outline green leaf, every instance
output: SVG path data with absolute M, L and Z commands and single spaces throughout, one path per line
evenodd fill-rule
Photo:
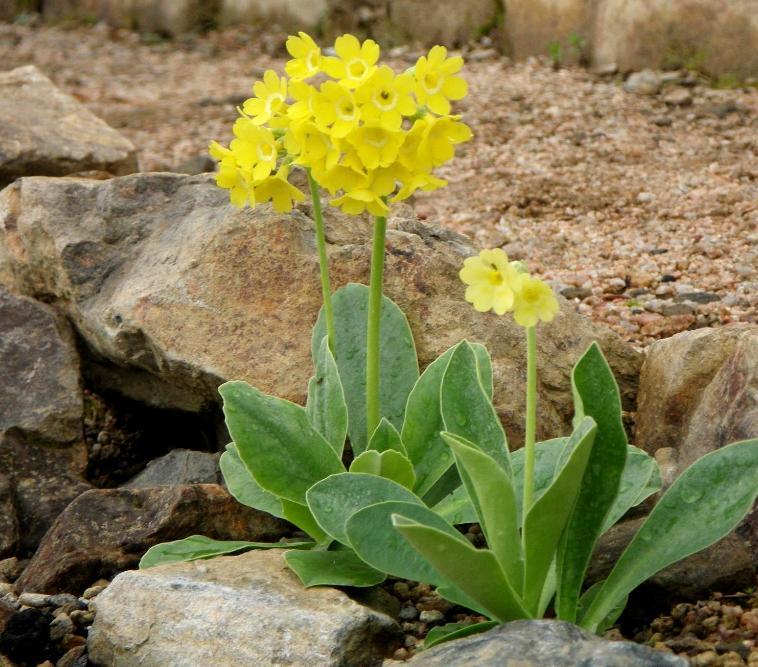
M 627 441 L 622 422 L 620 395 L 613 375 L 597 344 L 593 343 L 575 366 L 572 373 L 572 386 L 575 404 L 575 424 L 579 424 L 585 415 L 593 418 L 598 426 L 595 442 L 582 482 L 581 490 L 570 519 L 558 554 L 557 565 L 558 585 L 556 595 L 556 611 L 559 619 L 574 622 L 579 595 L 591 554 L 617 496 L 627 454 Z
M 473 523 L 478 521 L 478 516 L 465 487 L 462 485 L 431 508 L 451 524 L 456 525 L 467 523 Z
M 454 463 L 448 449 L 439 434 L 444 428 L 440 408 L 440 388 L 445 370 L 455 347 L 445 352 L 428 366 L 418 379 L 408 397 L 405 418 L 402 429 L 401 437 L 416 474 L 416 493 L 422 498 L 449 467 Z
M 298 503 L 285 499 L 281 499 L 283 514 L 283 518 L 295 525 L 315 540 L 319 545 L 331 542 L 330 538 L 320 527 L 307 506 L 303 504 Z
M 758 438 L 733 444 L 705 455 L 681 474 L 659 501 L 619 559 L 582 620 L 582 625 L 593 632 L 620 601 L 640 584 L 669 565 L 706 548 L 731 532 L 751 509 L 758 494 Z
M 367 587 L 381 583 L 386 578 L 385 574 L 374 569 L 364 562 L 352 550 L 328 551 L 289 551 L 284 556 L 287 563 L 306 587 L 317 586 L 321 585 Z
M 312 425 L 326 440 L 334 449 L 338 457 L 342 457 L 347 431 L 347 408 L 337 366 L 328 344 L 328 337 L 324 336 L 314 359 L 315 375 L 309 380 L 306 412 Z
M 506 438 L 502 426 L 493 406 L 478 376 L 476 355 L 471 345 L 464 341 L 455 348 L 443 377 L 440 395 L 442 416 L 446 431 L 459 436 L 470 442 L 494 459 L 507 474 L 511 474 Z
M 488 621 L 466 625 L 459 623 L 449 623 L 442 626 L 432 627 L 428 632 L 423 645 L 425 650 L 442 643 L 456 639 L 462 638 L 487 631 L 500 624 L 496 621 Z
M 381 453 L 373 450 L 367 450 L 354 459 L 350 467 L 350 473 L 364 473 L 376 475 L 392 480 L 409 489 L 413 488 L 415 480 L 415 474 L 411 463 L 406 456 L 396 450 L 388 450 Z
M 481 384 L 488 398 L 492 401 L 494 392 L 493 379 L 493 371 L 491 358 L 486 347 L 479 343 L 469 343 L 471 346 L 476 356 L 478 373 Z
M 485 549 L 476 549 L 464 539 L 454 537 L 434 527 L 426 526 L 399 515 L 393 515 L 394 525 L 416 550 L 426 558 L 430 565 L 476 603 L 475 609 L 484 613 L 491 618 L 504 622 L 531 617 L 525 609 L 504 575 L 493 553 Z
M 353 514 L 348 521 L 346 529 L 350 543 L 360 557 L 375 568 L 391 575 L 416 581 L 421 581 L 438 586 L 450 583 L 428 563 L 428 561 L 413 548 L 395 528 L 392 521 L 392 515 L 399 513 L 411 519 L 433 527 L 454 539 L 466 542 L 462 535 L 440 517 L 419 502 L 387 501 L 368 506 Z
M 233 497 L 242 504 L 268 513 L 279 518 L 284 517 L 281 499 L 261 488 L 247 469 L 240 458 L 234 443 L 226 444 L 226 451 L 221 455 L 219 463 L 226 486 Z
M 348 411 L 348 431 L 351 445 L 355 454 L 360 454 L 367 449 L 366 418 L 366 348 L 369 289 L 365 285 L 349 284 L 333 293 L 335 328 L 334 354 L 339 371 Z M 418 364 L 412 335 L 406 317 L 395 303 L 383 295 L 380 332 L 380 416 L 386 417 L 397 429 L 401 428 L 407 398 L 418 377 Z M 323 308 L 313 332 L 312 343 L 313 357 L 316 358 L 316 350 L 326 333 L 325 318 Z
M 614 525 L 633 507 L 638 505 L 651 495 L 659 491 L 662 485 L 660 470 L 655 459 L 642 450 L 629 444 L 627 451 L 626 463 L 621 478 L 618 494 L 602 528 L 602 533 Z
M 479 518 L 489 549 L 492 551 L 511 585 L 516 590 L 520 590 L 524 575 L 524 566 L 515 497 L 510 477 L 505 472 L 490 456 L 475 448 L 472 444 L 457 436 L 445 432 L 441 435 L 453 451 L 461 478 Z
M 524 526 L 525 572 L 523 594 L 524 604 L 536 615 L 547 575 L 554 560 L 558 546 L 580 491 L 586 467 L 591 455 L 597 432 L 596 424 L 592 418 L 586 416 L 576 428 L 569 439 L 566 447 L 571 447 L 571 455 L 550 485 L 527 513 Z
M 138 565 L 141 570 L 160 565 L 205 559 L 256 549 L 284 548 L 289 549 L 307 549 L 313 546 L 313 542 L 284 542 L 268 543 L 237 541 L 221 541 L 212 539 L 199 535 L 194 535 L 183 539 L 164 543 L 153 546 L 144 554 Z
M 347 521 L 351 515 L 366 506 L 389 500 L 399 500 L 414 503 L 421 503 L 417 496 L 400 484 L 385 478 L 363 473 L 350 473 L 346 472 L 330 476 L 314 485 L 306 494 L 308 506 L 322 529 L 334 539 L 346 545 L 351 546 L 345 531 Z
M 557 472 L 560 468 L 558 465 L 561 452 L 569 438 L 562 437 L 536 443 L 535 448 L 534 477 L 534 500 L 536 501 L 552 482 Z M 523 496 L 523 487 L 524 449 L 521 448 L 511 453 L 511 461 L 514 491 L 516 496 L 520 523 L 521 519 Z
M 286 400 L 264 394 L 245 382 L 235 381 L 223 384 L 219 389 L 224 402 L 224 410 L 227 426 L 236 446 L 240 458 L 261 488 L 279 497 L 303 504 L 305 499 L 305 492 L 315 483 L 332 474 L 344 471 L 341 461 L 332 447 L 311 425 L 303 408 Z
M 581 624 L 586 613 L 602 588 L 604 581 L 599 581 L 594 584 L 582 594 L 579 601 L 577 613 L 578 624 Z M 621 598 L 605 618 L 600 622 L 595 630 L 596 634 L 601 635 L 613 626 L 623 612 L 628 602 L 628 595 Z
M 368 448 L 370 450 L 381 452 L 389 450 L 395 450 L 407 456 L 406 449 L 397 430 L 386 418 L 382 418 L 379 423 L 370 440 Z

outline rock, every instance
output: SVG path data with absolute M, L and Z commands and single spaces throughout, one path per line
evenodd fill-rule
M 691 92 L 685 88 L 676 88 L 664 94 L 663 99 L 664 103 L 670 106 L 675 106 L 682 107 L 691 106 L 693 103 L 693 98 Z
M 276 21 L 286 26 L 294 25 L 298 30 L 307 30 L 315 28 L 324 18 L 327 11 L 327 0 L 314 0 L 304 3 L 300 0 L 221 0 L 219 23 L 223 26 L 234 26 L 242 24 L 258 24 L 262 21 Z
M 592 295 L 592 291 L 590 288 L 582 286 L 566 286 L 561 289 L 560 292 L 563 297 L 570 300 L 575 299 L 584 299 Z
M 169 486 L 181 484 L 222 484 L 222 479 L 218 462 L 220 458 L 218 454 L 182 449 L 176 449 L 163 456 L 150 462 L 146 468 L 123 486 L 131 488 L 162 486 Z
M 218 667 L 283 664 L 300 665 L 381 665 L 383 655 L 391 655 L 401 635 L 397 624 L 388 617 L 352 601 L 341 591 L 324 587 L 306 589 L 285 564 L 281 552 L 275 551 L 250 551 L 242 555 L 121 573 L 95 601 L 96 617 L 89 634 L 88 649 L 92 662 L 117 667 L 139 664 L 143 667 L 213 664 Z
M 688 663 L 682 658 L 627 641 L 608 641 L 566 622 L 551 620 L 525 621 L 504 624 L 484 633 L 442 644 L 418 654 L 405 664 L 414 667 L 469 667 L 560 667 L 572 665 L 587 667 L 686 667 Z
M 636 420 L 636 445 L 651 453 L 662 447 L 674 447 L 678 450 L 680 468 L 684 469 L 703 455 L 732 442 L 758 436 L 758 325 L 740 324 L 719 328 L 683 332 L 668 339 L 656 341 L 651 345 L 641 374 L 639 399 Z
M 624 91 L 643 96 L 655 96 L 660 90 L 662 83 L 660 76 L 658 73 L 648 69 L 642 71 L 633 73 L 628 77 L 624 83 Z
M 268 206 L 236 211 L 209 175 L 140 174 L 102 182 L 70 179 L 23 179 L 0 193 L 0 277 L 26 293 L 46 293 L 72 320 L 101 365 L 101 383 L 143 402 L 192 411 L 218 404 L 217 386 L 225 379 L 245 379 L 263 391 L 302 403 L 311 372 L 310 335 L 321 301 L 313 222 L 299 210 L 287 215 L 274 214 Z M 485 343 L 494 357 L 496 405 L 515 445 L 523 431 L 524 348 L 523 331 L 510 319 L 476 313 L 465 301 L 457 274 L 465 255 L 475 252 L 461 236 L 414 220 L 394 218 L 387 239 L 386 293 L 408 314 L 422 367 L 464 336 Z M 619 381 L 627 407 L 632 407 L 640 355 L 616 336 L 577 315 L 573 306 L 562 300 L 561 313 L 551 325 L 542 328 L 539 336 L 540 378 L 540 437 L 563 435 L 570 429 L 572 409 L 570 369 L 592 340 L 599 341 Z M 368 283 L 370 222 L 341 216 L 329 210 L 326 221 L 333 288 L 352 282 Z
M 677 294 L 674 298 L 675 303 L 676 302 L 688 301 L 700 304 L 704 304 L 721 301 L 721 297 L 717 294 L 708 292 L 696 292 L 685 292 Z
M 42 175 L 58 176 L 89 170 L 104 170 L 117 175 L 132 173 L 138 170 L 135 148 L 128 140 L 94 115 L 75 99 L 59 90 L 41 71 L 31 65 L 0 73 L 0 125 L 4 129 L 0 135 L 0 188 L 21 176 Z
M 47 660 L 54 660 L 56 655 L 50 637 L 50 624 L 52 617 L 49 613 L 35 609 L 27 609 L 14 614 L 6 623 L 5 628 L 0 635 L 0 653 L 5 655 L 12 660 L 23 665 L 37 665 Z
M 664 301 L 660 307 L 660 313 L 666 317 L 674 317 L 676 316 L 693 314 L 698 311 L 698 305 L 695 303 L 687 301 L 672 302 Z
M 183 174 L 196 175 L 215 171 L 215 162 L 208 154 L 201 154 L 189 158 L 185 160 L 177 166 L 175 172 Z
M 589 29 L 591 25 L 591 4 L 583 0 L 502 0 L 505 14 L 504 29 L 507 48 L 511 56 L 518 60 L 532 56 L 548 54 L 552 44 L 561 44 L 561 63 L 575 64 L 584 58 L 584 54 L 577 41 L 585 43 L 590 39 Z
M 275 541 L 286 532 L 287 524 L 264 513 L 240 505 L 221 486 L 201 484 L 141 489 L 98 489 L 83 494 L 68 506 L 45 536 L 33 558 L 16 584 L 18 591 L 51 592 L 83 590 L 95 580 L 135 566 L 148 548 L 158 543 L 198 534 L 223 540 Z
M 707 72 L 712 75 L 731 74 L 739 78 L 745 78 L 758 72 L 758 15 L 754 0 L 601 0 L 597 5 L 594 17 L 593 36 L 593 62 L 597 67 L 607 63 L 616 63 L 622 72 L 644 68 L 685 67 Z
M 61 446 L 19 433 L 14 429 L 0 434 L 0 468 L 8 471 L 14 493 L 14 500 L 18 516 L 20 536 L 20 546 L 23 552 L 30 552 L 36 547 L 42 537 L 58 516 L 74 498 L 93 487 L 83 477 L 87 462 L 84 442 Z
M 0 285 L 0 375 L 3 380 L 0 384 L 0 432 L 10 429 L 16 429 L 37 437 L 60 443 L 68 443 L 82 438 L 82 413 L 83 407 L 78 357 L 70 328 L 56 316 L 50 307 L 25 297 L 12 294 Z
M 4 558 L 16 552 L 19 540 L 19 530 L 18 519 L 13 492 L 10 480 L 6 475 L 0 474 L 0 558 Z M 0 576 L 0 582 L 4 578 Z
M 462 2 L 455 0 L 436 0 L 435 10 L 430 12 L 428 0 L 387 0 L 387 10 L 392 26 L 396 32 L 425 46 L 432 46 L 436 44 L 443 44 L 449 47 L 460 46 L 475 40 L 496 24 L 497 16 L 497 4 L 489 0 L 469 0 Z

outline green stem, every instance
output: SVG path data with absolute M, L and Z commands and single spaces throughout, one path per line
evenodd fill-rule
M 306 169 L 311 192 L 316 230 L 316 237 L 319 259 L 319 266 L 328 342 L 330 348 L 334 353 L 335 347 L 335 334 L 334 315 L 331 296 L 331 292 L 325 234 L 320 195 L 318 185 L 312 176 L 310 169 Z
M 386 224 L 386 218 L 377 215 L 375 219 L 371 263 L 370 286 L 368 310 L 367 341 L 366 392 L 366 416 L 367 438 L 370 439 L 380 420 L 379 392 L 380 386 L 379 368 L 380 348 L 380 329 Z
M 537 387 L 536 340 L 536 326 L 526 328 L 527 350 L 527 377 L 526 410 L 525 445 L 524 468 L 523 499 L 522 525 L 525 525 L 526 516 L 533 503 L 534 483 L 534 472 L 536 421 Z

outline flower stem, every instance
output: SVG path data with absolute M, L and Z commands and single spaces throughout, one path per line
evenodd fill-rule
M 311 169 L 306 169 L 311 192 L 316 230 L 316 237 L 319 259 L 320 276 L 327 333 L 329 347 L 334 353 L 335 349 L 335 334 L 334 315 L 331 296 L 331 292 L 324 226 L 319 188 L 311 173 Z
M 368 310 L 367 339 L 366 394 L 366 417 L 367 439 L 370 439 L 380 420 L 379 392 L 380 386 L 379 368 L 380 348 L 380 329 L 385 242 L 386 228 L 386 218 L 377 215 L 375 219 L 371 263 L 370 286 Z
M 534 472 L 536 421 L 537 387 L 536 348 L 536 326 L 526 327 L 527 351 L 527 377 L 526 410 L 525 445 L 524 468 L 523 499 L 522 525 L 525 525 L 526 516 L 533 503 L 534 483 Z

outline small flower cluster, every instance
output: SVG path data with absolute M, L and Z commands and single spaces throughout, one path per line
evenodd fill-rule
M 447 184 L 433 174 L 433 170 L 454 157 L 454 146 L 471 138 L 471 130 L 451 113 L 451 101 L 461 100 L 467 93 L 467 83 L 457 74 L 463 66 L 462 57 L 448 57 L 445 47 L 435 46 L 410 69 L 398 75 L 389 66 L 379 64 L 380 48 L 373 40 L 360 41 L 348 33 L 336 39 L 333 56 L 326 56 L 306 33 L 288 37 L 286 47 L 292 58 L 286 65 L 286 78 L 269 69 L 253 87 L 254 97 L 244 102 L 233 128 L 234 137 L 227 149 L 213 141 L 209 153 L 219 161 L 217 185 L 230 191 L 231 202 L 238 207 L 271 201 L 278 212 L 290 210 L 294 201 L 303 199 L 303 194 L 287 181 L 292 164 L 308 169 L 317 183 L 336 197 L 330 202 L 350 214 L 370 213 L 381 217 L 388 213 L 387 202 L 404 200 L 419 189 L 434 190 Z M 315 78 L 319 85 L 307 82 Z
M 520 262 L 509 262 L 507 255 L 502 249 L 486 249 L 477 256 L 467 258 L 459 274 L 461 280 L 467 285 L 465 297 L 477 311 L 484 312 L 492 310 L 499 316 L 513 310 L 514 318 L 519 325 L 528 328 L 536 325 L 538 321 L 550 322 L 559 310 L 558 302 L 550 287 L 540 279 L 530 275 Z

